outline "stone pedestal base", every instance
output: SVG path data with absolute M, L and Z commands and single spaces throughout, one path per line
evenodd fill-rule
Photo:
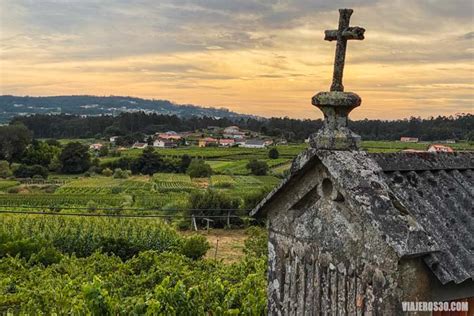
M 323 127 L 318 132 L 311 135 L 310 138 L 310 146 L 317 149 L 347 150 L 358 150 L 360 146 L 361 137 L 353 132 L 347 128 L 340 129 L 336 130 L 329 130 Z
M 359 149 L 360 140 L 360 136 L 352 132 L 348 127 L 348 115 L 353 109 L 361 104 L 361 99 L 357 94 L 349 92 L 333 91 L 329 92 L 321 92 L 315 95 L 312 100 L 312 104 L 319 108 L 324 114 L 324 126 L 316 133 L 310 136 L 310 144 L 313 148 L 322 149 L 345 150 L 355 150 Z

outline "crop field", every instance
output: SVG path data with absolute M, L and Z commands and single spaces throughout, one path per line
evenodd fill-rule
M 213 189 L 227 192 L 234 197 L 242 199 L 250 193 L 261 190 L 269 190 L 281 180 L 273 176 L 225 175 L 214 175 L 208 178 L 191 179 L 187 174 L 163 173 L 157 173 L 152 176 L 134 176 L 127 179 L 116 179 L 112 177 L 97 176 L 89 177 L 80 177 L 66 182 L 62 185 L 57 185 L 55 191 L 47 193 L 41 190 L 41 185 L 20 185 L 18 181 L 4 180 L 6 190 L 0 194 L 0 208 L 11 210 L 27 210 L 65 212 L 83 211 L 101 213 L 113 208 L 117 212 L 128 214 L 138 212 L 142 213 L 157 212 L 168 214 L 189 208 L 189 196 L 191 191 L 198 190 L 204 190 L 208 187 Z M 21 188 L 20 193 L 6 193 L 11 186 Z M 51 186 L 45 184 L 45 189 Z M 29 188 L 35 187 L 34 192 Z
M 0 215 L 0 314 L 14 315 L 190 315 L 191 310 L 193 315 L 262 315 L 266 313 L 266 259 L 251 248 L 244 252 L 242 233 L 229 237 L 217 235 L 222 240 L 220 248 L 210 249 L 205 237 L 187 234 L 182 235 L 161 220 L 155 219 L 78 217 L 74 216 L 16 215 L 4 215 Z M 216 258 L 223 258 L 234 263 L 226 264 Z
M 91 201 L 95 203 L 99 206 L 108 207 L 119 207 L 123 205 L 126 200 L 123 196 L 108 194 L 2 194 L 0 197 L 0 206 L 4 208 L 33 208 L 56 209 L 63 207 L 71 208 L 72 207 L 85 207 Z
M 229 193 L 233 197 L 243 200 L 250 194 L 262 191 L 269 191 L 278 184 L 282 177 L 291 166 L 291 159 L 307 146 L 306 144 L 277 146 L 280 156 L 276 159 L 268 159 L 268 149 L 226 148 L 201 148 L 193 147 L 170 149 L 157 149 L 158 152 L 169 157 L 178 157 L 185 154 L 195 157 L 204 157 L 206 162 L 210 165 L 215 174 L 208 178 L 191 179 L 187 174 L 165 173 L 158 173 L 152 176 L 132 176 L 126 179 L 118 179 L 97 175 L 89 177 L 74 175 L 51 175 L 51 179 L 61 181 L 27 182 L 21 182 L 14 180 L 0 180 L 0 206 L 4 208 L 27 210 L 28 208 L 42 210 L 66 211 L 67 209 L 82 208 L 98 209 L 113 208 L 121 209 L 125 212 L 133 212 L 140 209 L 152 209 L 156 211 L 171 212 L 175 210 L 189 208 L 188 200 L 191 193 L 196 190 L 205 190 L 209 188 Z M 364 149 L 370 152 L 392 152 L 407 149 L 426 149 L 429 143 L 413 143 L 378 141 L 364 141 L 362 145 Z M 252 176 L 246 166 L 248 162 L 248 157 L 256 157 L 266 162 L 270 167 L 269 176 Z M 473 150 L 472 143 L 448 144 L 457 150 Z M 131 155 L 138 156 L 142 150 L 134 149 L 123 152 L 123 156 Z
M 125 193 L 139 193 L 150 192 L 153 188 L 153 184 L 149 181 L 148 177 L 135 177 L 128 179 L 116 179 L 109 177 L 88 177 L 70 181 L 61 187 L 55 192 L 58 194 L 116 194 L 124 192 Z
M 158 173 L 153 175 L 153 182 L 154 180 L 156 190 L 161 192 L 174 191 L 189 191 L 196 188 L 191 179 L 188 175 L 184 174 L 164 173 Z

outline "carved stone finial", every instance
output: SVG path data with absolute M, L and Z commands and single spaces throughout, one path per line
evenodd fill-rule
M 330 92 L 321 92 L 315 95 L 312 99 L 312 104 L 319 108 L 324 114 L 324 126 L 315 134 L 311 135 L 310 140 L 311 147 L 321 149 L 348 150 L 358 150 L 361 137 L 352 132 L 348 127 L 348 115 L 353 109 L 361 104 L 361 99 L 357 94 L 350 92 L 344 92 L 344 87 L 342 82 L 347 40 L 363 40 L 365 29 L 358 27 L 349 27 L 350 17 L 354 10 L 350 9 L 339 9 L 340 16 L 338 30 L 325 30 L 325 40 L 332 41 L 337 39 L 333 78 Z

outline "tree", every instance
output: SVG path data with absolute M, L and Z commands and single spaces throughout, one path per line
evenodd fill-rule
M 31 165 L 39 164 L 45 167 L 48 167 L 54 158 L 60 155 L 61 149 L 55 146 L 52 146 L 45 142 L 33 140 L 32 144 L 28 146 L 25 152 L 24 152 L 22 161 L 26 164 Z
M 31 132 L 22 124 L 13 124 L 15 125 L 4 126 L 0 126 L 0 158 L 9 161 L 10 163 L 14 161 L 20 161 L 25 150 L 27 146 L 31 141 Z
M 139 173 L 151 175 L 161 170 L 163 166 L 163 161 L 160 155 L 156 153 L 153 147 L 146 147 L 139 158 L 132 162 L 131 167 L 132 173 L 137 174 Z
M 206 163 L 202 160 L 192 160 L 187 170 L 187 173 L 193 178 L 209 177 L 212 173 L 212 169 L 209 164 Z
M 278 152 L 277 148 L 274 147 L 270 149 L 268 153 L 268 157 L 271 159 L 278 159 L 279 157 L 279 150 Z
M 186 154 L 182 156 L 181 155 L 180 168 L 180 172 L 185 173 L 189 166 L 192 160 L 190 156 Z
M 266 175 L 269 169 L 268 165 L 265 161 L 261 161 L 254 159 L 250 161 L 249 161 L 246 167 L 250 170 L 253 175 Z
M 75 174 L 82 173 L 88 170 L 91 164 L 91 159 L 88 151 L 88 147 L 78 142 L 71 142 L 66 145 L 63 149 L 60 155 L 60 160 L 62 164 L 62 170 L 64 173 Z
M 29 165 L 21 164 L 14 172 L 15 177 L 20 178 L 32 178 L 36 176 L 39 176 L 45 179 L 48 177 L 48 169 L 43 166 L 39 165 L 27 166 Z

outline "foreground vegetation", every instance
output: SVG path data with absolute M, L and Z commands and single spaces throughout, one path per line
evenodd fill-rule
M 244 250 L 246 255 L 241 260 L 229 265 L 219 261 L 201 258 L 209 247 L 203 236 L 180 237 L 172 228 L 158 220 L 114 219 L 46 217 L 39 215 L 1 215 L 0 220 L 0 313 L 39 314 L 146 315 L 261 315 L 265 313 L 266 303 L 266 259 L 264 255 L 266 248 L 265 234 L 257 228 L 252 229 Z

